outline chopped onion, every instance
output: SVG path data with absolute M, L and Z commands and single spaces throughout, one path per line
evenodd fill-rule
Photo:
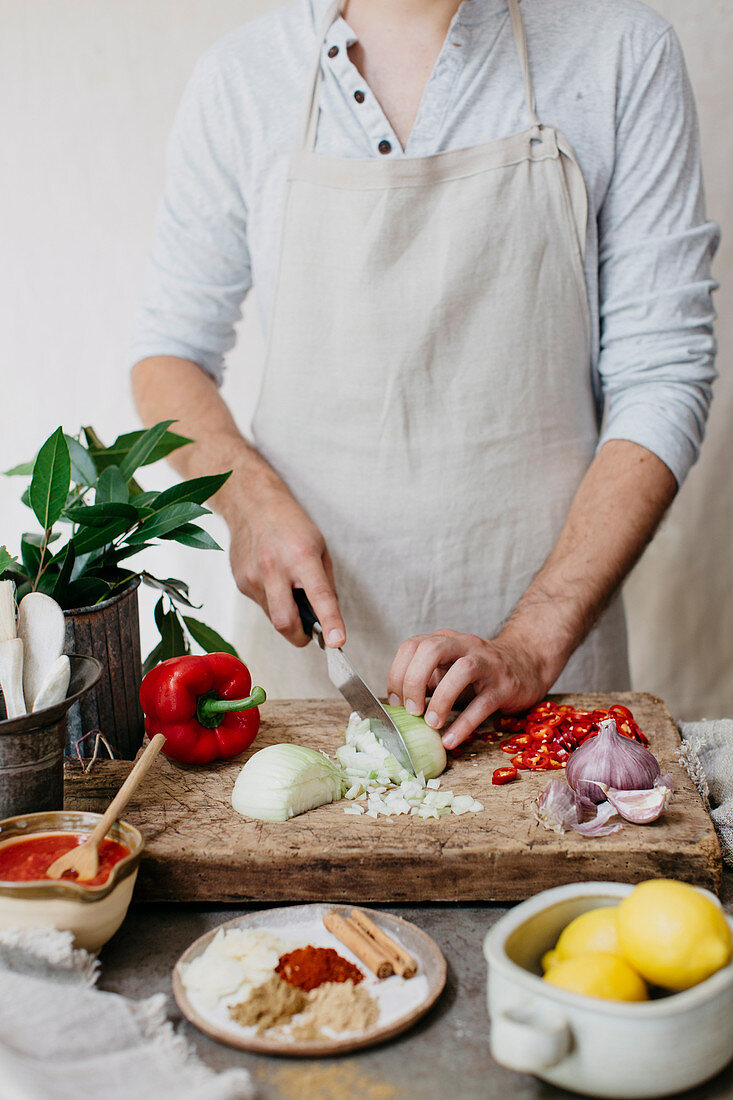
M 270 822 L 285 821 L 294 816 L 341 798 L 344 787 L 342 772 L 325 754 L 304 746 L 289 744 L 278 744 L 266 747 L 253 754 L 243 767 L 236 781 L 232 795 L 232 804 L 235 810 L 244 816 Z

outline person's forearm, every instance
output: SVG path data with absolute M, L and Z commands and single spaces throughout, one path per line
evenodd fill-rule
M 163 420 L 176 419 L 175 430 L 194 441 L 171 454 L 171 464 L 185 479 L 232 470 L 226 484 L 207 502 L 223 515 L 230 532 L 230 558 L 233 576 L 240 590 L 260 605 L 278 631 L 297 646 L 307 643 L 293 595 L 293 588 L 304 589 L 319 619 L 328 645 L 339 646 L 345 641 L 345 628 L 338 607 L 332 563 L 322 535 L 280 477 L 242 436 L 214 381 L 193 361 L 164 356 L 146 358 L 134 366 L 132 380 L 134 397 L 142 419 L 148 426 Z
M 666 465 L 650 451 L 631 442 L 613 439 L 603 446 L 583 478 L 555 547 L 502 629 L 489 640 L 447 628 L 405 640 L 396 654 L 387 680 L 390 703 L 403 702 L 410 713 L 421 714 L 432 691 L 426 722 L 436 730 L 444 727 L 458 699 L 470 692 L 474 697 L 442 736 L 446 747 L 452 750 L 465 741 L 488 716 L 500 709 L 510 712 L 525 710 L 545 695 L 643 551 L 676 492 L 676 480 Z
M 142 420 L 148 426 L 164 419 L 176 419 L 174 430 L 195 442 L 172 453 L 169 460 L 181 477 L 190 478 L 231 470 L 232 474 L 225 485 L 208 503 L 231 523 L 236 519 L 236 514 L 252 496 L 271 488 L 282 488 L 282 481 L 269 465 L 242 436 L 214 381 L 196 363 L 169 355 L 145 358 L 132 369 L 133 395 Z
M 652 451 L 627 440 L 611 440 L 600 449 L 580 485 L 556 545 L 499 636 L 505 640 L 533 640 L 540 647 L 538 656 L 546 665 L 546 678 L 552 683 L 619 588 L 652 537 L 678 488 L 670 469 Z

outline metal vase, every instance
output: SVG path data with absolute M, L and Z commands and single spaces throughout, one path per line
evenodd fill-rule
M 71 709 L 68 716 L 66 755 L 75 758 L 92 756 L 94 747 L 94 736 L 84 736 L 97 730 L 101 731 L 117 755 L 123 759 L 134 759 L 144 737 L 144 718 L 139 699 L 142 671 L 137 590 L 141 579 L 136 575 L 118 595 L 92 606 L 65 611 L 66 627 L 65 652 L 91 654 L 102 664 L 102 675 L 94 691 L 90 692 Z
M 0 719 L 0 819 L 21 814 L 63 809 L 63 758 L 69 709 L 85 697 L 99 680 L 103 671 L 98 660 L 88 656 L 75 655 L 70 657 L 71 677 L 66 699 L 45 709 L 12 719 Z

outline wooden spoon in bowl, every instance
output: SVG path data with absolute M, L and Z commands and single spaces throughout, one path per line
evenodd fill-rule
M 150 742 L 87 840 L 82 844 L 63 854 L 52 863 L 46 872 L 47 878 L 60 879 L 66 871 L 75 871 L 79 881 L 94 879 L 98 872 L 99 866 L 98 849 L 108 830 L 116 820 L 151 767 L 165 740 L 164 734 L 156 734 Z

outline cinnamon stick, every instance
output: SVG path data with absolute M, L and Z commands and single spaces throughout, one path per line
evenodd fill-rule
M 352 922 L 343 918 L 340 914 L 332 910 L 323 917 L 323 922 L 325 926 L 335 937 L 355 954 L 361 961 L 381 979 L 388 977 L 394 973 L 393 965 L 379 945 L 370 937 L 363 932 Z
M 412 978 L 417 971 L 417 961 L 410 955 L 363 911 L 353 908 L 350 915 L 350 920 L 382 950 L 392 964 L 395 972 L 405 979 Z

